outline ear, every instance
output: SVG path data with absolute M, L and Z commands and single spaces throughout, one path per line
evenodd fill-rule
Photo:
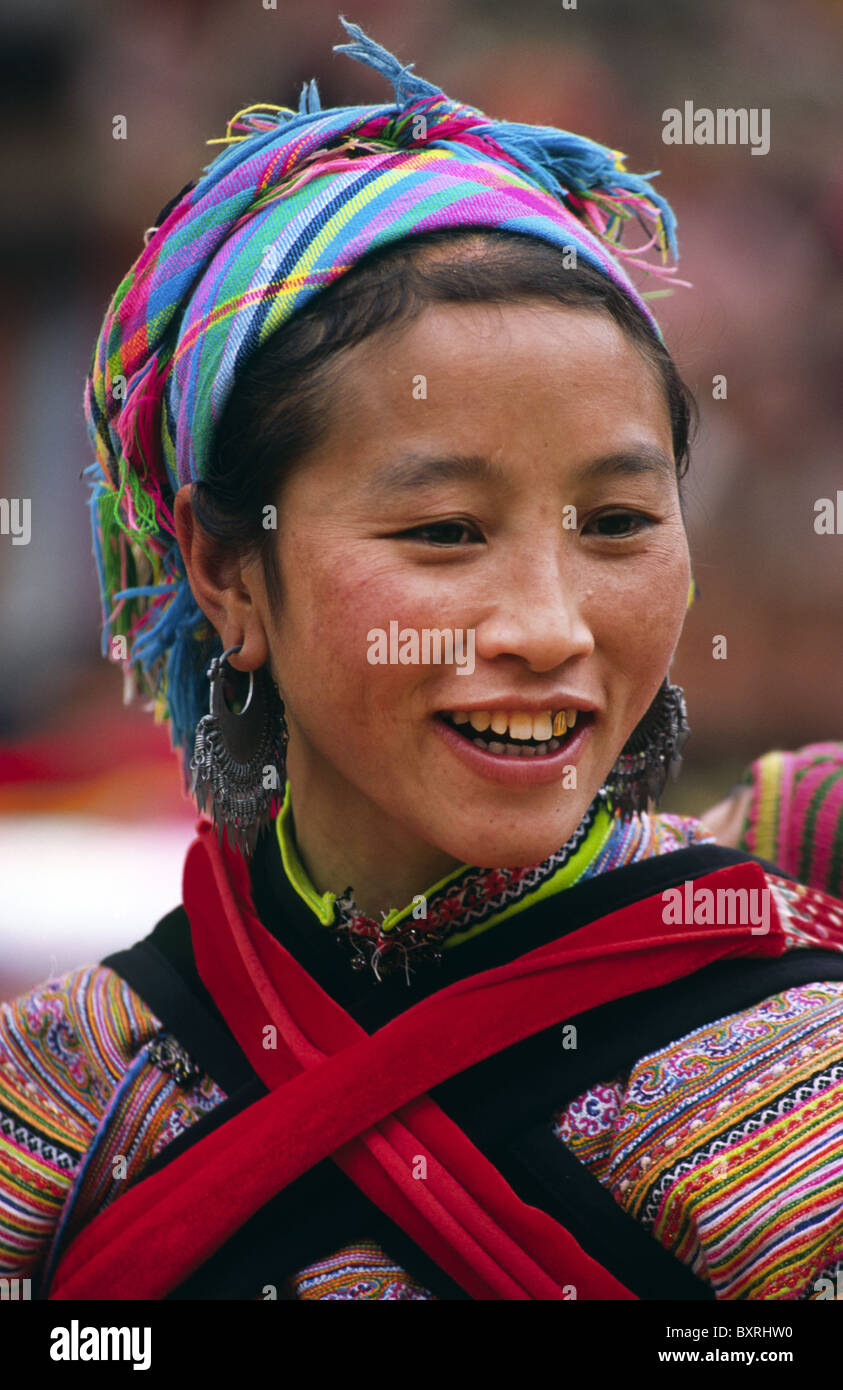
M 247 566 L 235 552 L 216 541 L 204 530 L 194 516 L 192 502 L 193 484 L 185 484 L 175 494 L 173 512 L 176 535 L 183 558 L 191 590 L 197 603 L 220 635 L 224 649 L 242 643 L 241 651 L 228 658 L 235 669 L 243 671 L 255 670 L 267 661 L 269 648 L 262 618 L 260 601 L 263 594 L 263 580 L 258 567 Z

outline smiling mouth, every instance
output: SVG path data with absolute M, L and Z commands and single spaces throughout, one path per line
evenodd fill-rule
M 571 709 L 554 712 L 550 711 L 535 715 L 522 712 L 492 711 L 442 711 L 436 716 L 462 736 L 485 752 L 500 756 L 528 758 L 547 756 L 557 752 L 573 740 L 575 726 L 580 727 L 594 718 L 592 711 Z

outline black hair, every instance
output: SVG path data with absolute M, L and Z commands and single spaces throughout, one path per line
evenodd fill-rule
M 274 529 L 264 529 L 264 506 L 277 496 L 285 475 L 325 436 L 334 421 L 326 404 L 336 393 L 344 352 L 385 327 L 396 328 L 415 319 L 432 303 L 548 303 L 606 312 L 639 350 L 661 382 L 666 394 L 678 480 L 687 472 L 691 436 L 697 417 L 696 403 L 667 350 L 633 300 L 602 273 L 581 261 L 574 269 L 561 248 L 526 234 L 491 229 L 459 228 L 427 231 L 371 251 L 278 329 L 246 365 L 227 402 L 202 481 L 194 484 L 192 498 L 195 519 L 212 538 L 244 555 L 260 553 L 269 593 L 280 600 Z

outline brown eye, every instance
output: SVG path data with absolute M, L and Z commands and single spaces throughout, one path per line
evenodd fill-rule
M 623 538 L 636 534 L 640 531 L 655 524 L 652 520 L 642 514 L 631 512 L 616 512 L 602 515 L 594 520 L 592 524 L 595 528 L 598 534 L 610 538 Z
M 424 541 L 431 544 L 445 546 L 455 546 L 466 540 L 470 541 L 475 539 L 467 522 L 453 520 L 433 523 L 402 533 L 406 536 Z

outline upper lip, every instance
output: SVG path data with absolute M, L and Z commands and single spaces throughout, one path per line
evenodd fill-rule
M 550 696 L 529 699 L 522 696 L 503 697 L 497 696 L 484 701 L 480 700 L 440 707 L 439 713 L 463 712 L 468 713 L 483 711 L 538 714 L 572 708 L 582 712 L 597 712 L 598 708 L 594 703 L 582 697 L 564 693 L 556 693 Z

